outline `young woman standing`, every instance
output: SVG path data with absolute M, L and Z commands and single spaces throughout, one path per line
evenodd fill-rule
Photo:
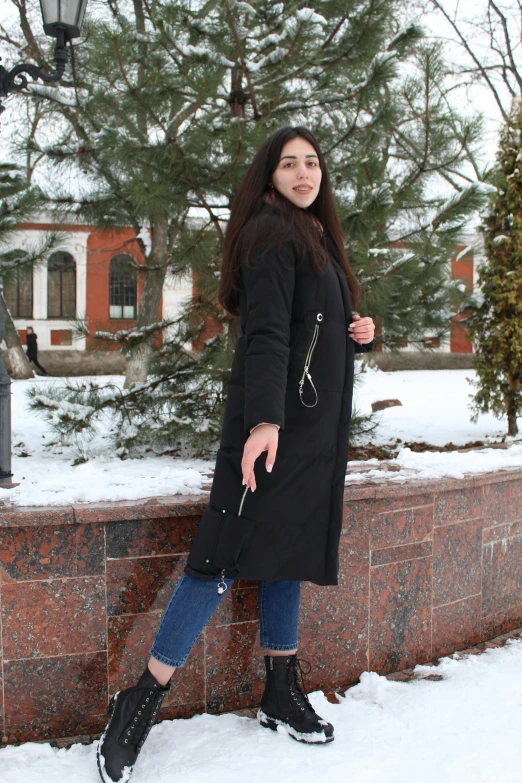
M 150 651 L 152 657 L 137 684 L 113 696 L 109 708 L 110 721 L 98 747 L 98 766 L 104 783 L 128 781 L 139 753 L 157 715 L 174 669 L 183 666 L 199 635 L 234 579 L 259 580 L 259 612 L 261 645 L 265 651 L 266 685 L 258 716 L 262 726 L 274 729 L 281 725 L 296 740 L 308 743 L 325 743 L 334 740 L 334 728 L 315 713 L 301 684 L 297 654 L 300 581 L 310 581 L 319 585 L 337 585 L 338 557 L 353 389 L 354 353 L 371 350 L 374 331 L 373 319 L 352 314 L 360 290 L 346 258 L 342 230 L 336 211 L 325 159 L 313 134 L 303 127 L 286 127 L 273 134 L 260 148 L 239 189 L 231 211 L 223 257 L 220 302 L 232 316 L 240 316 L 241 334 L 237 342 L 228 385 L 223 427 L 209 504 L 200 522 L 185 571 L 170 600 Z

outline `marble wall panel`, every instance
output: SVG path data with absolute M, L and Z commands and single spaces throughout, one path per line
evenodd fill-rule
M 435 495 L 434 504 L 434 526 L 453 524 L 460 521 L 479 518 L 483 515 L 483 487 L 470 486 L 465 488 L 457 488 L 446 490 Z
M 486 641 L 511 630 L 522 627 L 522 601 L 519 602 L 510 607 L 505 608 L 482 618 L 481 625 L 481 629 L 482 641 Z
M 107 561 L 107 599 L 109 615 L 136 614 L 164 610 L 178 581 L 182 577 L 185 564 L 185 556 L 174 556 L 127 558 Z
M 522 604 L 522 535 L 498 537 L 483 546 L 483 607 L 482 612 L 484 618 L 512 608 Z M 487 531 L 488 538 L 492 538 L 493 531 Z
M 420 542 L 389 547 L 381 549 L 372 549 L 371 554 L 371 566 L 378 566 L 396 562 L 431 556 L 432 552 L 432 541 L 428 540 Z
M 465 522 L 435 528 L 433 543 L 433 605 L 437 606 L 450 603 L 481 592 L 482 568 L 482 520 L 470 520 Z
M 411 507 L 392 510 L 386 509 L 374 515 L 371 522 L 370 535 L 371 549 L 378 549 L 392 546 L 403 545 L 423 541 L 432 537 L 434 508 L 431 496 L 427 495 L 409 497 L 407 503 L 412 503 Z
M 434 608 L 432 615 L 432 656 L 436 658 L 451 654 L 458 650 L 462 650 L 477 644 L 481 641 L 481 594 Z
M 2 630 L 4 659 L 35 658 L 58 655 L 69 655 L 106 649 L 106 623 L 105 584 L 102 576 L 74 579 L 55 579 L 48 581 L 10 583 L 2 586 Z
M 431 598 L 432 566 L 431 557 L 423 557 L 370 568 L 370 619 L 369 642 L 369 670 L 383 674 L 403 669 L 415 664 L 428 661 L 431 657 Z
M 483 488 L 483 511 L 484 517 L 488 520 L 488 524 L 512 522 L 516 520 L 522 521 L 522 479 L 512 480 L 486 484 Z
M 182 520 L 176 517 L 167 518 L 136 520 L 123 520 L 107 523 L 106 537 L 107 557 L 115 559 L 130 557 L 177 554 L 188 551 L 190 540 L 197 527 L 197 519 L 191 518 Z
M 21 742 L 47 738 L 69 736 L 102 731 L 106 721 L 105 716 L 107 701 L 107 658 L 105 652 L 91 654 L 71 655 L 16 661 L 4 661 L 5 724 L 4 731 L 7 742 Z
M 358 681 L 360 674 L 368 668 L 369 570 L 365 572 L 356 572 L 345 576 L 344 587 L 319 587 L 309 584 L 303 585 L 299 633 L 299 648 L 298 655 L 310 662 L 312 669 L 306 681 L 311 689 L 333 689 L 351 684 Z
M 220 626 L 206 629 L 205 633 L 206 651 L 205 655 L 206 673 L 206 694 L 207 712 L 219 713 L 259 704 L 264 686 L 264 660 L 259 647 L 258 634 L 258 623 L 250 621 L 226 626 Z
M 108 618 L 108 666 L 109 688 L 111 693 L 134 684 L 144 670 L 149 657 L 149 650 L 161 620 L 162 612 L 129 615 L 113 616 Z
M 355 573 L 368 573 L 370 557 L 370 535 L 368 527 L 362 520 L 356 508 L 344 506 L 343 525 L 339 545 L 339 563 L 338 582 L 339 586 L 344 588 L 350 581 L 350 576 Z
M 63 577 L 84 576 L 103 573 L 105 565 L 104 556 L 104 530 L 102 525 L 48 525 L 43 527 L 22 526 L 18 527 L 0 527 L 0 565 L 8 576 L 15 581 L 22 581 Z

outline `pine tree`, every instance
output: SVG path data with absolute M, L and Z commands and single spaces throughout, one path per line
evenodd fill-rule
M 360 312 L 374 316 L 380 328 L 379 341 L 393 349 L 405 339 L 420 344 L 428 328 L 433 336 L 445 336 L 460 293 L 448 279 L 449 262 L 464 221 L 483 200 L 479 182 L 470 182 L 466 168 L 481 133 L 478 118 L 461 117 L 448 100 L 443 56 L 438 48 L 425 45 L 417 26 L 400 27 L 407 0 L 324 0 L 318 13 L 297 0 L 242 2 L 238 0 L 212 0 L 195 5 L 187 1 L 159 0 L 110 1 L 105 18 L 91 18 L 85 41 L 74 48 L 75 87 L 70 81 L 60 88 L 32 87 L 33 93 L 45 98 L 46 135 L 37 138 L 36 149 L 43 162 L 84 177 L 83 192 L 64 193 L 54 201 L 78 210 L 87 221 L 106 227 L 133 226 L 146 261 L 137 268 L 145 283 L 136 329 L 113 335 L 129 357 L 126 390 L 107 394 L 97 383 L 87 388 L 66 387 L 34 402 L 44 412 L 47 405 L 62 433 L 89 428 L 108 406 L 118 412 L 115 437 L 120 454 L 137 444 L 164 448 L 188 439 L 202 454 L 219 435 L 228 371 L 238 326 L 215 305 L 227 209 L 249 162 L 266 136 L 283 125 L 305 125 L 315 132 L 327 157 L 345 230 L 350 260 L 364 287 Z M 172 325 L 157 318 L 165 276 L 182 277 L 189 273 L 197 279 L 198 295 Z M 65 402 L 86 414 L 69 422 Z M 450 195 L 434 196 L 434 186 L 443 181 Z M 143 231 L 150 231 L 150 250 L 143 241 Z
M 482 229 L 484 239 L 486 260 L 479 272 L 479 283 L 482 301 L 478 302 L 468 322 L 475 349 L 474 365 L 477 375 L 474 385 L 477 389 L 472 404 L 475 422 L 480 413 L 491 412 L 499 418 L 506 416 L 508 421 L 508 434 L 513 437 L 518 433 L 517 418 L 522 415 L 522 104 L 517 102 L 501 135 L 494 182 L 497 188 L 490 210 L 483 222 Z

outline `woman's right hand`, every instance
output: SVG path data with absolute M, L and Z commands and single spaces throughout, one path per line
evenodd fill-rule
M 268 453 L 265 465 L 267 472 L 271 472 L 276 456 L 278 444 L 279 433 L 277 425 L 271 424 L 261 424 L 253 429 L 245 444 L 244 449 L 243 457 L 241 465 L 243 477 L 242 483 L 247 486 L 254 492 L 256 488 L 256 484 L 254 472 L 254 464 L 256 460 L 262 452 L 267 451 Z

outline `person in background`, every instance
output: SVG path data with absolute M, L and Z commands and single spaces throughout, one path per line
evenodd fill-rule
M 27 352 L 26 352 L 28 360 L 33 363 L 44 376 L 50 375 L 38 362 L 38 355 L 37 336 L 32 327 L 28 326 L 26 329 L 26 338 Z

